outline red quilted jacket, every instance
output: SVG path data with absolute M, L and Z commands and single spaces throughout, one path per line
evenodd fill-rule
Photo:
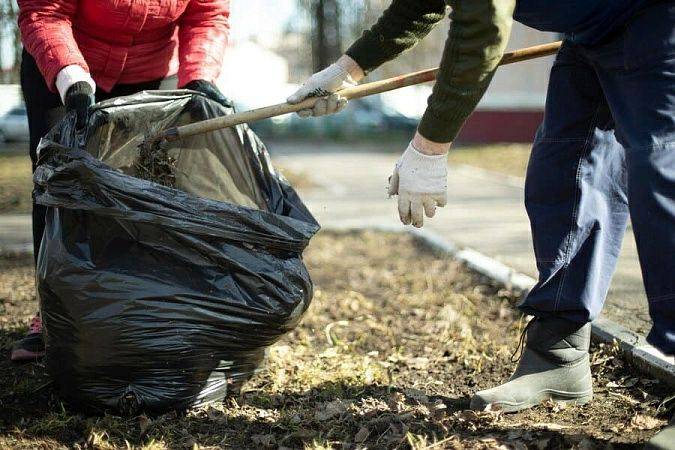
M 55 78 L 59 71 L 67 65 L 76 64 L 89 71 L 99 88 L 109 92 L 115 84 L 128 84 L 159 79 L 178 73 L 178 87 L 196 79 L 214 81 L 218 75 L 227 41 L 229 28 L 229 0 L 17 0 L 20 8 L 19 25 L 24 46 L 35 59 L 50 89 L 55 90 Z

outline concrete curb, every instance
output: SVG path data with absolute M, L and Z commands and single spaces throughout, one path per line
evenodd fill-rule
M 418 241 L 434 251 L 454 258 L 462 262 L 475 271 L 508 288 L 513 289 L 525 295 L 537 281 L 529 276 L 518 272 L 496 260 L 472 249 L 462 249 L 433 232 L 426 230 L 391 225 L 357 226 L 351 224 L 346 226 L 330 226 L 323 229 L 330 231 L 360 231 L 369 230 L 385 232 L 408 233 Z M 665 355 L 646 342 L 645 338 L 608 319 L 600 318 L 592 323 L 592 338 L 595 342 L 606 343 L 617 342 L 625 358 L 630 362 L 641 372 L 663 381 L 669 385 L 675 386 L 675 363 L 674 358 Z

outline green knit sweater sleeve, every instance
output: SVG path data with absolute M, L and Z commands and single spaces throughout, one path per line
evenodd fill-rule
M 426 138 L 436 142 L 450 142 L 455 138 L 464 122 L 474 109 L 487 88 L 503 54 L 510 34 L 513 12 L 516 0 L 450 0 L 452 22 L 443 53 L 438 76 L 418 130 Z M 420 0 L 394 0 L 376 24 L 346 51 L 366 72 L 395 57 L 403 51 L 413 46 L 429 32 L 442 15 L 440 2 Z
M 505 50 L 511 30 L 515 0 L 455 0 L 450 2 L 452 6 L 450 31 L 445 46 L 436 83 L 428 100 L 428 105 L 418 128 L 420 134 L 433 142 L 450 142 L 455 138 L 466 119 L 473 111 L 489 85 L 499 62 Z
M 426 36 L 437 23 L 445 17 L 446 5 L 445 0 L 394 0 L 384 12 L 377 22 L 356 41 L 351 46 L 345 53 L 356 61 L 364 72 L 367 73 L 399 55 L 406 50 L 416 45 L 419 40 Z

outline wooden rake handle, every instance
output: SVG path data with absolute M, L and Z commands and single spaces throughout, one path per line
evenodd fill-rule
M 217 130 L 295 112 L 313 107 L 318 98 L 308 98 L 297 104 L 282 103 L 220 117 L 210 119 L 167 129 L 157 138 L 161 139 L 173 140 Z M 435 80 L 438 72 L 438 68 L 433 68 L 369 83 L 359 85 L 339 91 L 341 97 L 351 100 L 423 83 Z M 505 65 L 555 54 L 561 46 L 561 41 L 519 49 L 504 54 L 499 65 Z

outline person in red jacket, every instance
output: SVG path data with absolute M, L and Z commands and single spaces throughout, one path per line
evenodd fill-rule
M 185 88 L 197 91 L 228 107 L 229 102 L 213 83 L 219 74 L 229 33 L 229 0 L 147 0 L 142 2 L 131 0 L 18 0 L 19 8 L 18 21 L 24 49 L 21 66 L 21 83 L 28 116 L 30 136 L 30 156 L 35 170 L 37 160 L 36 150 L 40 139 L 67 113 L 76 114 L 78 127 L 85 127 L 89 108 L 96 101 L 135 93 L 144 90 Z M 27 335 L 15 344 L 11 356 L 14 361 L 33 359 L 44 354 L 41 322 L 38 315 L 31 322 Z M 44 228 L 45 208 L 33 203 L 33 227 L 34 253 L 37 257 Z

